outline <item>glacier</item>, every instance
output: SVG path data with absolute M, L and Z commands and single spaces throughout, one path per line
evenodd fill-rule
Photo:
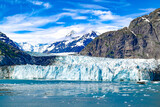
M 61 80 L 67 80 L 88 81 L 130 81 L 149 80 L 153 80 L 154 78 L 155 72 L 158 68 L 160 60 L 150 59 L 121 59 L 101 58 L 85 56 L 68 55 L 66 56 L 57 56 L 54 63 L 51 65 L 46 66 L 34 65 L 23 65 L 9 66 L 4 68 L 0 66 L 0 78 L 4 78 L 2 77 L 13 79 L 42 79 Z

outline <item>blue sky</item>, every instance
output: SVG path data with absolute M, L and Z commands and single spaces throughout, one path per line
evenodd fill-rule
M 119 29 L 123 27 L 128 26 L 130 21 L 135 18 L 149 13 L 155 9 L 159 8 L 160 0 L 0 0 L 0 31 L 6 34 L 13 40 L 17 42 L 43 43 L 51 43 L 63 39 L 64 36 L 73 30 L 79 35 L 89 32 L 93 30 L 102 33 L 112 30 Z

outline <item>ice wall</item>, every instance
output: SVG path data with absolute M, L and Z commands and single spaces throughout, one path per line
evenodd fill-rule
M 55 63 L 52 65 L 47 66 L 27 65 L 12 66 L 8 67 L 9 75 L 10 78 L 15 79 L 42 79 L 63 80 L 74 80 L 93 81 L 119 81 L 123 80 L 126 81 L 130 81 L 147 80 L 152 80 L 152 72 L 156 69 L 158 65 L 158 61 L 154 59 L 120 59 L 100 58 L 93 57 L 79 56 L 64 56 L 60 57 L 57 57 Z

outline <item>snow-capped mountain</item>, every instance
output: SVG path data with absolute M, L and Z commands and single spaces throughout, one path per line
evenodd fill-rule
M 73 30 L 64 37 L 68 38 L 71 38 L 77 33 Z
M 26 42 L 21 42 L 23 43 L 18 43 L 18 45 L 21 50 L 33 52 L 39 52 L 43 53 L 47 48 L 49 45 L 50 44 L 45 43 L 47 44 L 38 44 L 34 45 Z
M 97 32 L 93 31 L 89 33 L 85 34 L 81 36 L 76 36 L 76 32 L 74 31 L 72 31 L 66 35 L 64 39 L 64 40 L 52 43 L 53 44 L 41 44 L 33 45 L 29 43 L 25 42 L 21 43 L 18 43 L 19 48 L 22 50 L 33 52 L 50 53 L 55 53 L 72 52 L 79 52 L 88 44 L 96 37 L 99 35 Z

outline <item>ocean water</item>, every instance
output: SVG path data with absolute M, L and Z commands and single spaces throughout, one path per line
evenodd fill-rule
M 0 80 L 0 107 L 31 107 L 29 106 L 36 107 L 131 107 L 160 107 L 160 82 L 148 82 L 145 84 L 138 84 L 135 82 L 116 82 L 94 81 L 65 81 L 43 80 L 11 80 L 4 79 Z

